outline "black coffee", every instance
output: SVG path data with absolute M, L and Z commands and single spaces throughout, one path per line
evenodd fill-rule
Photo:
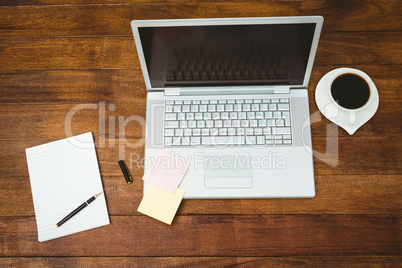
M 336 78 L 333 82 L 331 86 L 331 93 L 334 100 L 341 106 L 348 109 L 357 109 L 365 105 L 369 99 L 370 95 L 370 91 L 369 86 L 365 80 L 361 77 L 355 74 L 343 74 Z

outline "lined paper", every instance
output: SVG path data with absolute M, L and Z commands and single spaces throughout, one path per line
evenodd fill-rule
M 26 149 L 27 160 L 33 198 L 38 234 L 38 240 L 41 242 L 102 226 L 110 224 L 96 153 L 92 133 L 90 132 L 84 134 Z M 58 228 L 54 225 L 91 197 L 101 192 L 103 193 L 88 206 Z

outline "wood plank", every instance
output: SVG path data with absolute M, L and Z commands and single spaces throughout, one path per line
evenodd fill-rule
M 244 214 L 249 215 L 297 214 L 400 214 L 401 202 L 400 198 L 402 191 L 400 184 L 400 175 L 319 175 L 315 175 L 316 197 L 305 199 L 203 199 L 187 199 L 182 202 L 176 215 L 197 215 L 201 214 L 236 215 Z M 141 171 L 131 167 L 131 172 L 134 176 L 134 184 L 127 185 L 122 175 L 101 175 L 110 215 L 142 215 L 136 211 L 143 196 L 142 189 Z M 2 205 L 0 209 L 0 216 L 34 216 L 34 212 L 29 179 L 27 175 L 23 177 L 8 177 L 1 175 L 0 180 L 0 200 Z M 116 161 L 114 170 L 119 171 Z M 24 206 L 18 206 L 14 204 L 24 204 Z
M 145 138 L 145 117 L 146 103 L 142 102 L 118 103 L 108 103 L 101 101 L 97 103 L 51 104 L 4 104 L 0 106 L 0 136 L 2 140 L 36 139 L 58 139 L 90 131 L 96 136 L 103 139 L 110 138 Z M 379 108 L 374 116 L 354 134 L 354 137 L 398 137 L 402 130 L 399 120 L 399 115 L 401 111 L 401 100 L 388 101 L 384 100 L 380 104 Z M 310 100 L 311 126 L 313 137 L 349 137 L 346 131 L 337 127 L 320 113 L 314 100 Z
M 50 69 L 104 69 L 139 68 L 139 62 L 132 37 L 104 37 L 82 38 L 0 38 L 0 57 L 2 61 L 0 65 L 0 70 L 27 70 Z M 392 32 L 346 32 L 342 33 L 326 33 L 322 34 L 315 61 L 315 66 L 337 65 L 344 66 L 350 65 L 397 64 L 402 64 L 402 55 L 400 45 L 402 41 L 402 35 Z M 376 44 L 376 49 L 372 49 L 370 44 Z
M 230 266 L 243 267 L 291 267 L 295 266 L 300 267 L 354 267 L 358 268 L 375 267 L 397 267 L 402 261 L 402 257 L 375 257 L 371 256 L 357 257 L 338 257 L 334 256 L 326 257 L 313 257 L 308 256 L 304 257 L 65 257 L 61 258 L 57 257 L 37 257 L 31 258 L 27 257 L 21 258 L 16 257 L 8 258 L 0 258 L 0 265 L 8 267 L 88 267 L 96 266 L 97 267 L 171 267 L 226 267 Z
M 83 256 L 87 257 L 94 256 L 197 256 L 294 256 L 307 255 L 326 256 L 330 255 L 357 256 L 367 255 L 378 256 L 384 255 L 389 256 L 400 254 L 400 217 L 385 215 L 279 215 L 259 216 L 211 215 L 199 216 L 176 216 L 171 227 L 146 216 L 110 216 L 111 224 L 107 226 L 42 243 L 37 242 L 36 222 L 34 217 L 4 217 L 0 218 L 1 245 L 0 250 L 0 256 L 66 256 Z
M 398 0 L 390 0 L 386 1 L 360 1 L 356 2 L 310 1 L 305 2 L 295 1 L 285 1 L 253 2 L 215 2 L 166 3 L 159 1 L 155 3 L 144 3 L 132 4 L 90 5 L 40 6 L 0 7 L 0 18 L 2 18 L 2 29 L 0 37 L 33 37 L 66 36 L 89 36 L 110 35 L 117 36 L 122 35 L 131 36 L 130 21 L 134 19 L 167 19 L 192 18 L 241 17 L 289 16 L 312 15 L 321 14 L 325 19 L 324 32 L 353 31 L 400 31 L 402 27 L 400 12 L 400 5 Z M 343 15 L 347 9 L 348 16 Z
M 38 70 L 16 71 L 0 71 L 0 103 L 70 103 L 99 102 L 100 100 L 108 102 L 146 102 L 146 90 L 141 70 L 137 69 L 92 69 L 90 70 Z M 400 65 L 360 65 L 356 66 L 349 66 L 362 70 L 370 76 L 376 85 L 379 92 L 381 102 L 384 100 L 400 100 L 401 96 L 399 90 L 402 86 L 402 82 L 400 78 L 401 69 Z M 328 72 L 340 66 L 329 65 L 331 66 L 314 66 L 309 85 L 309 99 L 314 100 L 315 92 L 315 88 L 321 78 Z

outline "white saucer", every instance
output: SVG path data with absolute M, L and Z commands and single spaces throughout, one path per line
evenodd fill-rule
M 322 114 L 331 121 L 346 130 L 351 135 L 374 115 L 377 110 L 379 103 L 379 98 L 377 90 L 374 84 L 368 75 L 361 71 L 356 69 L 346 68 L 339 68 L 329 72 L 323 76 L 316 87 L 315 98 L 318 107 Z M 364 77 L 372 90 L 372 93 L 369 100 L 369 104 L 353 111 L 356 116 L 356 120 L 354 124 L 350 124 L 350 112 L 341 107 L 336 103 L 333 100 L 330 95 L 330 85 L 331 81 L 336 74 L 349 73 L 356 73 Z

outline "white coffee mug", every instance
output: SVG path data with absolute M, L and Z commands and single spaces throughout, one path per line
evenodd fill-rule
M 359 70 L 350 68 L 339 68 L 331 71 L 322 77 L 317 86 L 315 97 L 317 105 L 322 114 L 334 123 L 346 130 L 350 135 L 354 134 L 356 130 L 369 120 L 373 116 L 377 110 L 379 102 L 379 98 L 377 88 L 369 76 L 365 73 Z M 357 107 L 343 107 L 335 100 L 331 91 L 334 81 L 339 77 L 346 74 L 351 74 L 359 77 L 364 80 L 367 84 L 369 91 L 368 99 L 362 98 L 365 102 L 357 105 Z

